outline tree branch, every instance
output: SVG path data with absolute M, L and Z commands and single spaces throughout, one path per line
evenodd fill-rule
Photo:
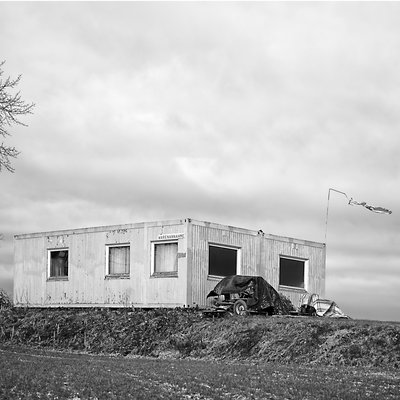
M 24 126 L 28 126 L 20 120 L 19 117 L 27 114 L 31 114 L 35 105 L 32 103 L 27 103 L 22 100 L 20 92 L 12 93 L 12 92 L 18 85 L 21 79 L 21 75 L 14 79 L 8 77 L 4 80 L 2 79 L 3 73 L 2 67 L 6 61 L 2 61 L 0 64 L 0 135 L 4 137 L 11 136 L 7 129 L 15 124 Z M 0 170 L 5 169 L 10 172 L 14 172 L 14 169 L 11 164 L 11 158 L 15 158 L 20 154 L 15 147 L 4 146 L 3 142 L 0 146 Z

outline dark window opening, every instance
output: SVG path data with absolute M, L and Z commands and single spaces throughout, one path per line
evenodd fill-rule
M 236 275 L 237 273 L 237 249 L 234 249 L 209 245 L 209 275 L 223 276 Z
M 299 288 L 304 288 L 304 282 L 305 262 L 302 260 L 298 260 L 286 258 L 281 257 L 280 260 L 280 274 L 279 281 L 280 285 L 289 286 Z
M 57 250 L 53 251 L 50 251 L 50 277 L 67 277 L 68 275 L 68 250 Z

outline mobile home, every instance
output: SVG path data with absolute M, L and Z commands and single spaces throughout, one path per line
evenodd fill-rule
M 195 220 L 187 219 L 151 222 L 16 235 L 15 239 L 14 304 L 18 306 L 43 307 L 187 307 L 207 305 L 206 295 L 222 277 L 236 274 L 262 276 L 277 290 L 289 297 L 296 306 L 304 292 L 317 293 L 324 297 L 325 287 L 325 244 L 321 243 L 267 234 L 262 232 Z

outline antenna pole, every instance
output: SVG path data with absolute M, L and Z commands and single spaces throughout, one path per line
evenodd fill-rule
M 348 197 L 346 193 L 342 192 L 332 188 L 329 188 L 328 193 L 327 209 L 326 214 L 326 219 L 325 236 L 325 246 L 327 242 L 327 232 L 328 224 L 329 208 L 330 192 L 333 191 L 342 194 L 348 199 Z

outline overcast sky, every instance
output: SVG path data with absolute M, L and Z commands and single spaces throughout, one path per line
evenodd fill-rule
M 6 144 L 16 146 L 22 153 L 14 165 L 16 173 L 1 172 L 0 229 L 5 238 L 0 244 L 0 287 L 12 292 L 13 262 L 13 234 L 187 217 L 324 243 L 327 226 L 327 268 L 326 297 L 336 301 L 344 312 L 355 318 L 400 320 L 400 208 L 399 161 L 400 139 L 400 3 L 278 2 L 171 3 L 167 2 L 11 3 L 0 2 L 0 60 L 5 60 L 4 75 L 23 75 L 19 88 L 25 100 L 37 103 L 34 114 L 24 119 L 29 127 L 13 127 Z M 379 215 L 359 206 L 348 206 L 346 196 L 331 191 L 328 225 L 326 219 L 329 187 L 346 193 L 356 200 L 392 209 L 393 215 Z

